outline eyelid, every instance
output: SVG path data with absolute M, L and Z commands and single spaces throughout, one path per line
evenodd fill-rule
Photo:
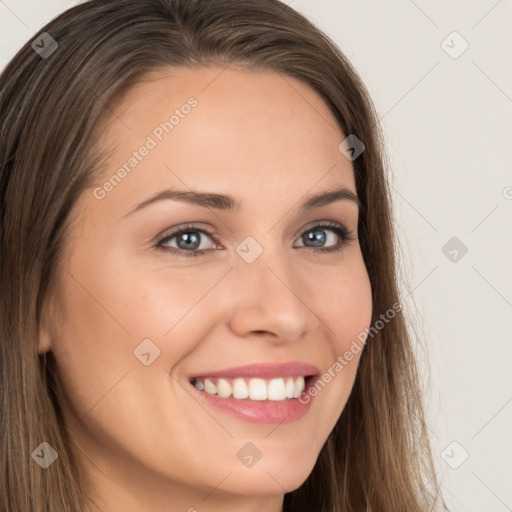
M 307 224 L 303 227 L 299 229 L 299 231 L 295 233 L 294 238 L 296 238 L 300 236 L 304 233 L 316 227 L 323 226 L 323 227 L 336 228 L 344 229 L 348 234 L 351 231 L 343 224 L 338 222 L 327 220 L 316 220 L 318 221 L 313 221 Z
M 339 222 L 328 220 L 317 220 L 309 223 L 303 227 L 294 235 L 294 239 L 296 239 L 314 228 L 321 229 L 329 229 L 335 232 L 342 241 L 335 246 L 331 246 L 327 248 L 317 248 L 304 246 L 300 246 L 317 253 L 330 252 L 342 249 L 349 242 L 357 239 L 357 227 L 355 231 L 347 228 L 345 224 Z M 190 251 L 173 247 L 166 247 L 161 244 L 167 239 L 172 239 L 187 231 L 191 231 L 205 234 L 212 238 L 215 244 L 223 248 L 218 239 L 219 237 L 219 232 L 206 228 L 200 227 L 199 223 L 188 223 L 179 227 L 168 230 L 156 240 L 154 247 L 160 249 L 186 257 L 189 256 L 198 256 L 213 250 L 211 249 L 205 249 Z
M 185 232 L 190 231 L 194 231 L 199 232 L 205 234 L 209 236 L 214 240 L 216 244 L 220 244 L 218 240 L 219 236 L 218 232 L 214 230 L 210 230 L 207 228 L 200 227 L 199 223 L 188 223 L 176 228 L 171 228 L 167 230 L 161 235 L 157 239 L 155 245 L 158 247 L 164 240 L 168 239 L 173 238 Z

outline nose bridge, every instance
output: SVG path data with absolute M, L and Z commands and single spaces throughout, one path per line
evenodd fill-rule
M 271 332 L 280 338 L 293 340 L 300 338 L 306 327 L 312 313 L 307 306 L 307 298 L 300 295 L 305 292 L 301 288 L 289 258 L 280 246 L 272 247 L 266 242 L 265 247 L 249 237 L 237 247 L 238 256 L 232 278 L 237 282 L 237 296 L 234 314 L 232 318 L 233 328 L 241 334 L 248 331 L 264 331 Z

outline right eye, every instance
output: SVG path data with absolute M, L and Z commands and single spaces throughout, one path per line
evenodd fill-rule
M 155 247 L 157 247 L 185 257 L 204 255 L 207 249 L 199 249 L 201 242 L 201 234 L 214 239 L 215 243 L 219 243 L 214 238 L 214 234 L 196 226 L 190 225 L 168 234 L 161 238 L 160 238 Z M 177 247 L 166 245 L 175 238 L 177 239 Z

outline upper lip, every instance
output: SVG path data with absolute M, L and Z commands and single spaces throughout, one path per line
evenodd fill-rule
M 210 371 L 206 371 L 189 376 L 192 378 L 208 378 L 206 377 L 218 378 L 222 377 L 233 378 L 241 377 L 254 378 L 258 377 L 265 378 L 273 378 L 293 376 L 309 376 L 319 374 L 319 369 L 315 366 L 310 364 L 298 362 L 288 362 L 284 363 L 262 363 L 233 367 L 220 370 Z

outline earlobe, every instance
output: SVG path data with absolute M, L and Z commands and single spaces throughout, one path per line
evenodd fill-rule
M 49 331 L 45 326 L 41 326 L 39 333 L 38 354 L 41 355 L 51 350 L 51 337 Z
M 53 303 L 51 300 L 47 300 L 43 305 L 41 313 L 40 323 L 39 327 L 38 346 L 38 354 L 41 355 L 51 350 L 52 348 L 52 337 L 51 328 L 53 317 Z

